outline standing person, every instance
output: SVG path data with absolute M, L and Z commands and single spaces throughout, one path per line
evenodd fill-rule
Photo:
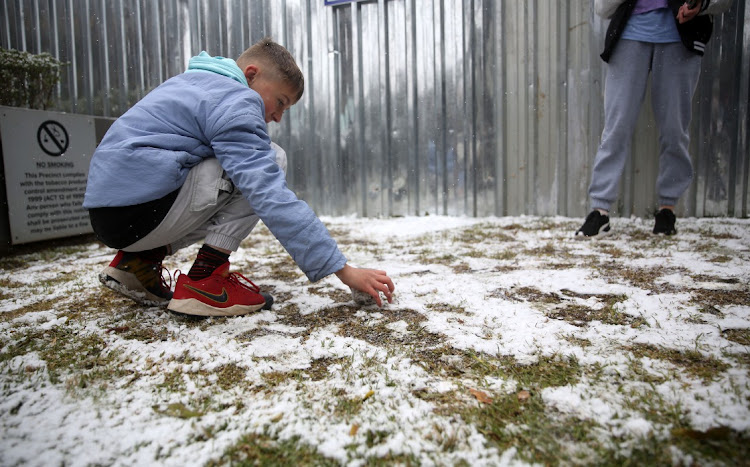
M 651 78 L 652 107 L 659 130 L 660 151 L 658 176 L 656 182 L 659 207 L 655 217 L 653 234 L 672 235 L 676 233 L 674 207 L 691 182 L 693 172 L 691 159 L 688 150 L 692 100 L 698 82 L 702 55 L 712 33 L 713 23 L 710 15 L 726 10 L 733 0 L 691 0 L 685 3 L 680 0 L 595 0 L 595 10 L 598 15 L 611 19 L 606 35 L 604 50 L 600 57 L 607 63 L 604 103 L 604 126 L 598 151 L 595 157 L 589 190 L 590 201 L 592 210 L 575 234 L 576 238 L 596 238 L 610 233 L 609 212 L 618 195 L 620 178 L 630 152 L 631 142 L 640 109 L 643 102 L 649 74 Z
M 104 244 L 118 250 L 114 260 L 100 273 L 100 282 L 142 304 L 166 307 L 174 312 L 204 316 L 238 316 L 269 306 L 270 298 L 243 275 L 229 271 L 229 257 L 261 219 L 312 282 L 334 273 L 348 287 L 368 294 L 381 306 L 380 292 L 391 303 L 394 284 L 385 271 L 351 267 L 311 208 L 287 188 L 284 172 L 286 161 L 283 151 L 269 140 L 266 123 L 281 121 L 283 113 L 302 97 L 305 81 L 290 52 L 267 37 L 245 50 L 236 61 L 203 53 L 190 59 L 187 71 L 164 82 L 115 121 L 92 156 L 84 204 L 89 211 L 93 231 Z M 189 272 L 178 276 L 173 293 L 162 277 L 162 261 L 165 256 L 200 240 L 205 239 Z

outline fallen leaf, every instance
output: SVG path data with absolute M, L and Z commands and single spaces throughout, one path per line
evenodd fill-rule
M 357 434 L 359 427 L 359 425 L 358 424 L 354 424 L 351 426 L 350 433 L 349 431 L 350 436 L 354 436 Z
M 488 395 L 484 392 L 474 389 L 470 388 L 469 390 L 470 392 L 479 402 L 488 404 L 492 402 L 493 399 Z
M 368 399 L 369 398 L 375 394 L 374 390 L 369 390 L 363 398 L 362 401 L 364 401 Z
M 521 402 L 526 402 L 531 396 L 530 392 L 526 390 L 521 390 L 517 395 L 518 400 Z

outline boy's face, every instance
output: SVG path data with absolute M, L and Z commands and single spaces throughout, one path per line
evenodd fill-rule
M 296 94 L 292 86 L 268 73 L 263 73 L 258 70 L 249 75 L 246 70 L 249 86 L 259 94 L 263 100 L 265 108 L 265 119 L 266 123 L 273 121 L 277 123 L 281 121 L 284 112 L 295 103 L 293 99 Z

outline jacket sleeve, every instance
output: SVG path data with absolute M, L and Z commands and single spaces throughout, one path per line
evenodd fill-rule
M 263 116 L 262 100 L 256 95 L 239 99 L 234 105 L 216 107 L 206 126 L 206 135 L 210 140 L 216 156 L 225 171 L 253 208 L 255 212 L 310 280 L 314 282 L 343 268 L 346 262 L 336 243 L 312 209 L 287 187 L 284 174 L 277 163 Z
M 704 0 L 704 2 L 709 2 L 705 5 L 705 8 L 701 10 L 701 15 L 713 15 L 722 14 L 730 8 L 734 2 L 734 0 Z
M 595 12 L 597 15 L 605 19 L 610 19 L 614 14 L 617 9 L 625 0 L 595 0 L 594 2 Z

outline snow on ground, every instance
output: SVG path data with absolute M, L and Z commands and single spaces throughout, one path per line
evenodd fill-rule
M 647 219 L 613 219 L 613 235 L 598 241 L 578 241 L 571 236 L 582 220 L 556 217 L 473 218 L 430 216 L 386 219 L 323 218 L 352 264 L 386 270 L 396 283 L 395 301 L 383 307 L 356 305 L 348 289 L 333 277 L 310 284 L 262 224 L 232 257 L 233 267 L 277 298 L 272 310 L 237 318 L 192 320 L 155 308 L 142 308 L 100 286 L 96 275 L 114 257 L 114 251 L 95 242 L 46 248 L 0 259 L 0 465 L 198 465 L 244 459 L 227 455 L 248 434 L 280 456 L 289 451 L 313 453 L 310 462 L 362 465 L 372 462 L 433 465 L 507 465 L 549 461 L 593 463 L 624 459 L 646 448 L 677 463 L 703 459 L 721 464 L 746 454 L 750 425 L 750 221 L 742 219 L 679 219 L 677 237 L 652 237 Z M 167 269 L 188 271 L 198 247 L 192 246 L 165 260 Z M 545 435 L 568 425 L 582 431 L 547 440 Z M 710 439 L 715 451 L 702 450 L 704 439 Z

